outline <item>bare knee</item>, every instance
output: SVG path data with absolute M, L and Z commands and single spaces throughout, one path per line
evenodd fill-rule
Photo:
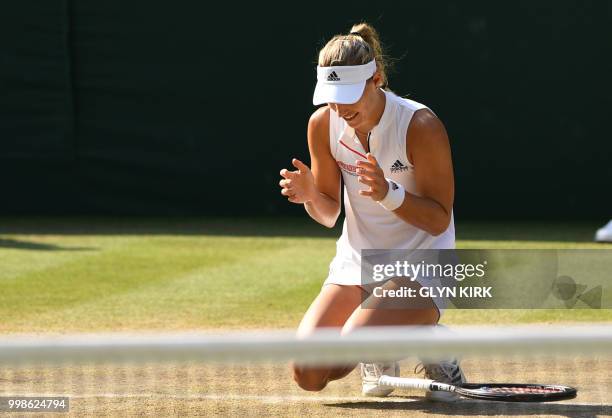
M 320 369 L 305 368 L 294 365 L 293 368 L 293 378 L 300 388 L 309 391 L 320 391 L 326 387 L 328 382 L 327 372 Z

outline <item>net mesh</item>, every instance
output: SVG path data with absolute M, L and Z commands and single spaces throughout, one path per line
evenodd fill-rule
M 364 333 L 358 338 L 340 337 L 332 333 L 307 341 L 296 340 L 290 335 L 261 333 L 225 336 L 195 335 L 172 335 L 148 337 L 116 336 L 41 338 L 5 338 L 0 347 L 0 396 L 69 396 L 70 414 L 76 416 L 156 415 L 289 416 L 413 416 L 445 415 L 462 416 L 520 415 L 543 416 L 612 416 L 612 341 L 612 327 L 583 327 L 564 328 L 562 333 L 544 328 L 501 330 L 481 329 L 455 330 L 453 334 L 424 333 L 410 329 L 390 330 Z M 375 359 L 371 352 L 380 352 L 383 360 L 403 352 L 400 364 L 402 377 L 418 377 L 413 371 L 423 358 L 431 361 L 452 351 L 459 359 L 469 382 L 559 384 L 578 388 L 577 399 L 544 404 L 498 403 L 465 399 L 450 405 L 427 401 L 422 390 L 397 390 L 388 398 L 370 398 L 361 396 L 361 379 L 358 369 L 342 379 L 331 382 L 320 392 L 305 392 L 293 381 L 290 360 L 311 367 L 345 364 L 361 357 Z

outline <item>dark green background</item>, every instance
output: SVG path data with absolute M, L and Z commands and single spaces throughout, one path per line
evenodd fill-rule
M 279 193 L 277 172 L 295 156 L 308 161 L 305 131 L 310 112 L 316 52 L 333 33 L 347 32 L 352 23 L 365 18 L 379 29 L 391 55 L 399 59 L 390 84 L 393 90 L 430 106 L 446 124 L 452 143 L 456 177 L 456 218 L 608 218 L 612 212 L 610 188 L 612 181 L 611 87 L 612 61 L 612 2 L 600 1 L 349 2 L 262 3 L 137 1 L 15 0 L 4 2 L 0 18 L 0 172 L 3 187 L 2 214 L 302 214 L 302 208 L 286 203 Z

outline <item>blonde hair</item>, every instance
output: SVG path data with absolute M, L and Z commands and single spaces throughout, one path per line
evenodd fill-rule
M 388 59 L 384 54 L 378 33 L 372 26 L 364 22 L 352 26 L 348 35 L 336 35 L 319 51 L 318 65 L 323 67 L 334 66 L 363 65 L 374 59 L 376 60 L 377 68 L 381 75 L 382 79 L 381 87 L 387 89 L 388 85 L 387 71 L 389 66 Z

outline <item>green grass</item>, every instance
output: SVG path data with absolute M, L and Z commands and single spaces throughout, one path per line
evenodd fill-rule
M 0 333 L 140 330 L 177 330 L 223 328 L 291 328 L 296 326 L 326 276 L 329 262 L 334 254 L 338 230 L 328 230 L 307 220 L 267 219 L 238 220 L 222 219 L 155 220 L 53 219 L 0 219 Z M 458 248 L 612 248 L 590 242 L 596 224 L 549 224 L 467 223 L 458 225 Z M 444 322 L 450 324 L 466 323 L 481 324 L 589 321 L 612 321 L 612 310 L 453 310 L 446 313 Z

